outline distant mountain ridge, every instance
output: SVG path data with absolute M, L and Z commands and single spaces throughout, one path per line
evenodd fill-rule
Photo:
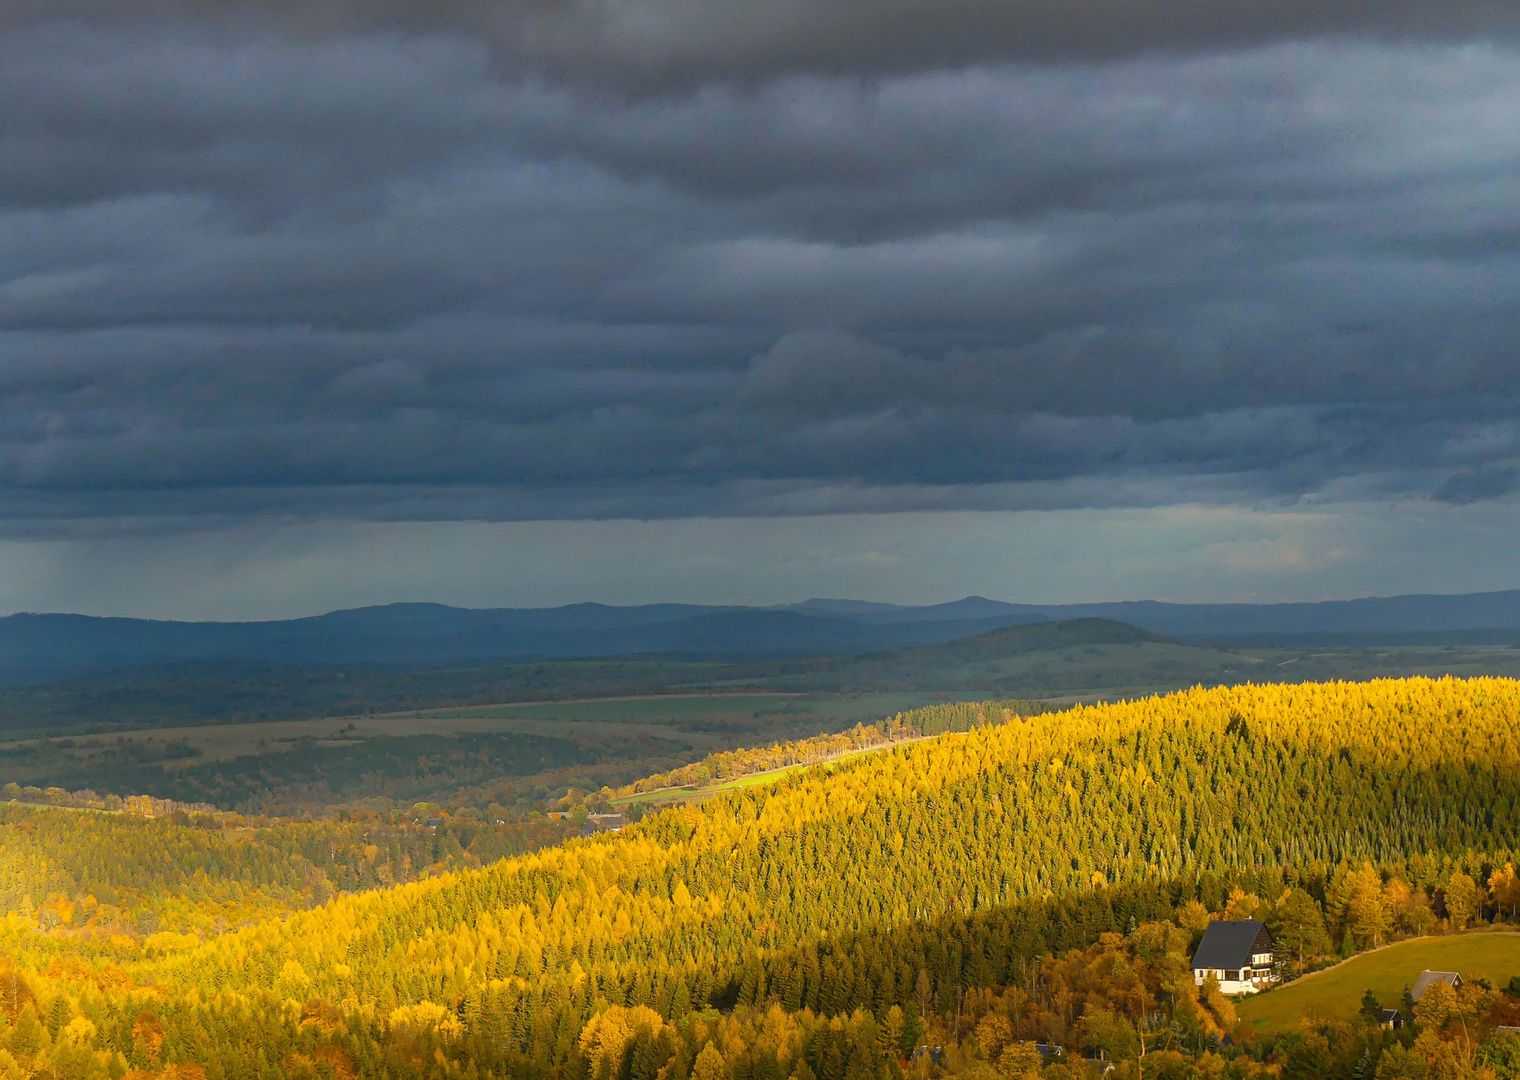
M 1042 617 L 1008 613 L 992 617 L 935 619 L 933 608 L 923 617 L 877 621 L 794 608 L 738 608 L 664 604 L 622 608 L 589 603 L 549 609 L 464 609 L 432 604 L 398 604 L 346 610 L 300 619 L 250 623 L 182 622 L 56 614 L 21 614 L 0 618 L 0 674 L 80 673 L 186 661 L 258 660 L 312 663 L 437 662 L 511 658 L 544 659 L 647 654 L 846 654 L 943 642 Z
M 1126 623 L 1154 633 L 1195 640 L 1287 635 L 1406 634 L 1520 628 L 1520 591 L 1456 595 L 1418 595 L 1325 602 L 1270 604 L 1177 604 L 1148 600 L 1066 605 L 1012 604 L 973 595 L 950 603 L 914 607 L 843 599 L 817 599 L 773 607 L 656 604 L 622 607 L 591 603 L 532 609 L 468 609 L 428 603 L 406 603 L 342 610 L 305 618 L 263 622 L 181 622 L 59 614 L 19 614 L 0 618 L 0 673 L 85 672 L 191 660 L 250 660 L 318 663 L 429 662 L 502 658 L 540 659 L 649 654 L 722 655 L 726 654 L 845 655 L 945 643 L 1005 627 L 1049 621 L 1095 618 Z
M 1023 616 L 1025 621 L 1099 618 L 1126 623 L 1163 634 L 1195 638 L 1217 635 L 1227 637 L 1270 634 L 1402 633 L 1520 628 L 1520 590 L 1465 594 L 1421 594 L 1328 601 L 1257 604 L 1192 604 L 1150 600 L 1047 605 L 1006 603 L 973 595 L 951 603 L 922 607 L 876 606 L 855 616 L 862 621 L 890 623 L 929 616 L 936 618 Z M 791 607 L 802 609 L 842 602 L 810 600 Z

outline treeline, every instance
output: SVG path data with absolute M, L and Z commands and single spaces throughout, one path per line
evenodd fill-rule
M 953 704 L 899 714 L 875 724 L 858 724 L 852 729 L 768 746 L 717 752 L 700 761 L 663 773 L 656 773 L 616 790 L 602 793 L 603 799 L 628 796 L 668 788 L 706 785 L 791 766 L 817 763 L 849 753 L 885 747 L 894 743 L 951 732 L 962 732 L 991 723 L 1007 723 L 1020 716 L 1039 715 L 1056 709 L 1040 701 L 1010 700 L 989 703 Z
M 673 686 L 712 676 L 713 665 L 655 661 L 592 660 L 569 663 L 457 663 L 441 666 L 382 664 L 313 665 L 251 662 L 210 662 L 152 666 L 36 685 L 0 687 L 0 727 L 11 730 L 84 729 L 113 732 L 121 727 L 176 726 L 210 721 L 243 722 L 365 715 L 432 708 L 495 704 L 504 701 L 552 701 L 583 697 L 670 693 Z
M 0 802 L 0 912 L 11 912 L 21 927 L 53 933 L 72 949 L 120 960 L 135 958 L 156 933 L 210 935 L 260 919 L 278 917 L 323 903 L 342 893 L 387 887 L 446 872 L 477 867 L 561 841 L 574 833 L 566 825 L 546 820 L 502 825 L 443 818 L 437 826 L 385 821 L 361 814 L 358 820 L 257 822 L 231 814 L 188 813 L 182 806 L 165 818 L 35 808 Z M 177 945 L 198 943 L 176 936 Z
M 45 802 L 45 791 L 88 790 L 123 796 L 140 793 L 167 800 L 253 814 L 292 816 L 347 806 L 382 811 L 428 800 L 473 808 L 482 817 L 525 816 L 536 802 L 562 793 L 567 785 L 591 790 L 689 760 L 694 750 L 680 733 L 672 729 L 669 738 L 652 738 L 644 732 L 596 739 L 510 733 L 432 734 L 362 739 L 347 745 L 322 745 L 314 738 L 292 743 L 289 748 L 212 761 L 140 762 L 131 755 L 136 742 L 121 740 L 65 740 L 38 744 L 28 756 L 7 759 L 8 775 L 24 778 L 13 797 Z
M 1030 974 L 1113 933 L 1198 916 L 1190 905 L 1304 918 L 1302 964 L 1344 947 L 1422 928 L 1416 908 L 1454 925 L 1494 910 L 1520 839 L 1520 684 L 1499 680 L 1411 680 L 1352 685 L 1237 687 L 1002 721 L 1001 706 L 985 706 L 971 730 L 864 755 L 656 816 L 617 835 L 574 841 L 489 867 L 334 899 L 320 908 L 122 965 L 122 977 L 58 966 L 53 938 L 7 936 L 40 1017 L 92 1025 L 91 1052 L 152 1065 L 201 1065 L 210 1080 L 353 1073 L 380 1078 L 505 1075 L 528 1080 L 680 1080 L 748 1080 L 762 1068 L 711 1033 L 693 1058 L 654 1032 L 640 1056 L 608 1058 L 590 1021 L 613 1007 L 651 1009 L 679 1032 L 683 1024 L 763 1024 L 773 1002 L 783 1019 L 773 1025 L 820 1080 L 890 1076 L 903 1063 L 859 1051 L 898 1009 L 961 1043 L 969 991 L 995 990 L 1013 1036 L 1064 1033 L 1080 1049 L 1091 1028 L 1086 1001 L 1072 989 L 1044 1000 Z M 1167 1008 L 1113 1013 L 1147 1023 L 1178 1023 L 1173 991 Z M 925 730 L 968 713 L 960 706 L 925 711 Z M 1200 1012 L 1191 1052 L 1201 1062 L 1212 1034 Z M 1030 995 L 1048 1019 L 1008 1006 L 1013 990 Z M 1128 974 L 1148 987 L 1133 949 Z M 1221 1032 L 1227 1017 L 1199 998 Z M 1171 930 L 1151 928 L 1171 953 Z M 807 1080 L 791 1055 L 788 1075 Z
M 56 786 L 45 788 L 30 785 L 24 786 L 11 782 L 0 788 L 0 799 L 34 805 L 94 810 L 135 814 L 146 817 L 161 817 L 176 813 L 216 813 L 218 808 L 206 803 L 186 803 L 144 795 L 119 796 L 115 794 L 102 795 L 89 788 L 72 791 Z

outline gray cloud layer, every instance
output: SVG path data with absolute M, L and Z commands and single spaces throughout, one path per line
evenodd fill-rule
M 1017 8 L 1039 32 L 1017 48 L 964 29 L 1013 6 L 951 6 L 937 35 L 978 44 L 959 52 L 923 39 L 911 65 L 892 59 L 928 7 L 882 8 L 864 59 L 808 20 L 859 26 L 855 8 L 747 6 L 773 29 L 724 40 L 709 6 L 671 23 L 673 8 L 600 8 L 623 55 L 564 30 L 579 63 L 695 71 L 919 69 L 873 80 L 817 72 L 626 97 L 551 78 L 501 78 L 500 55 L 457 34 L 345 34 L 302 40 L 245 30 L 52 24 L 9 31 L 0 42 L 0 427 L 0 509 L 13 531 L 216 520 L 255 515 L 510 518 L 1138 504 L 1346 494 L 1473 502 L 1509 493 L 1520 433 L 1520 53 L 1505 45 L 1325 41 L 1069 65 L 935 68 L 951 60 L 1038 54 L 1097 10 Z M 1194 43 L 1252 38 L 1252 24 L 1307 31 L 1350 24 L 1373 7 L 1234 5 L 1230 34 L 1184 6 L 1146 8 L 1148 21 Z M 1496 7 L 1379 5 L 1388 26 L 1458 29 Z M 570 26 L 592 9 L 568 4 L 534 16 Z M 1126 31 L 1106 24 L 1089 51 L 1116 52 Z M 525 38 L 555 60 L 554 32 Z
M 1479 33 L 1513 33 L 1520 25 L 1513 3 L 1496 0 L 1152 0 L 852 0 L 440 0 L 425 4 L 409 0 L 126 0 L 7 0 L 0 18 L 14 27 L 71 18 L 92 24 L 209 21 L 231 28 L 276 28 L 322 39 L 365 31 L 455 32 L 489 43 L 497 63 L 512 71 L 530 71 L 585 83 L 651 89 L 664 85 L 693 86 L 708 81 L 754 81 L 787 74 L 893 74 L 967 65 L 1125 57 L 1152 50 L 1184 51 L 1245 46 L 1331 34 L 1375 33 L 1398 39 L 1441 40 Z

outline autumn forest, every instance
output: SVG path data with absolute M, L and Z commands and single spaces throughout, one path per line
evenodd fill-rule
M 1211 981 L 1196 986 L 1188 959 L 1211 919 L 1260 919 L 1276 936 L 1282 996 L 1323 968 L 1401 940 L 1502 934 L 1520 903 L 1520 684 L 1503 679 L 1405 680 L 1192 690 L 1123 703 L 1041 711 L 996 702 L 929 707 L 880 724 L 852 750 L 699 800 L 655 808 L 621 831 L 584 835 L 566 818 L 498 827 L 444 819 L 421 825 L 363 814 L 302 822 L 262 821 L 214 810 L 137 814 L 64 806 L 2 805 L 0 1071 L 4 1076 L 154 1080 L 507 1077 L 517 1080 L 830 1080 L 1116 1076 L 1514 1076 L 1520 1041 L 1500 1029 L 1520 1026 L 1520 984 L 1485 978 L 1407 1007 L 1409 1023 L 1385 1029 L 1354 1001 L 1349 1016 L 1311 1008 L 1291 1029 L 1260 1028 Z M 806 756 L 794 746 L 754 762 L 756 768 Z

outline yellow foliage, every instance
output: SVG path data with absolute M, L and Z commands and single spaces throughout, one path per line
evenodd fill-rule
M 1201 1004 L 1207 1009 L 1220 1029 L 1226 1033 L 1232 1031 L 1239 1022 L 1233 1003 L 1221 992 L 1217 980 L 1210 974 L 1205 979 L 1198 996 Z
M 159 955 L 191 949 L 201 944 L 201 940 L 196 935 L 167 931 L 158 931 L 148 936 L 143 942 L 143 951 L 149 955 Z
M 693 1069 L 691 1080 L 727 1080 L 727 1070 L 723 1055 L 716 1048 L 710 1040 L 697 1057 Z
M 997 1061 L 1004 1048 L 1013 1038 L 1013 1028 L 1005 1015 L 990 1011 L 977 1025 L 975 1031 L 978 1046 L 986 1059 L 990 1061 Z
M 578 1042 L 580 1052 L 587 1061 L 591 1075 L 595 1076 L 603 1060 L 620 1061 L 629 1044 L 642 1027 L 657 1033 L 664 1025 L 664 1020 L 656 1011 L 644 1006 L 629 1008 L 614 1006 L 593 1017 L 582 1029 Z
M 300 1042 L 272 1048 L 267 1060 L 327 1073 L 309 1041 L 336 1036 L 337 1022 L 312 1026 L 301 1002 L 343 1001 L 356 1061 L 384 1061 L 388 1034 L 442 1036 L 444 1062 L 412 1064 L 453 1077 L 476 1047 L 504 1047 L 515 1070 L 529 1060 L 546 1075 L 625 1053 L 640 1028 L 667 1030 L 656 1004 L 692 1040 L 677 1062 L 703 1080 L 720 1080 L 763 1053 L 806 1080 L 802 1042 L 864 1006 L 879 1018 L 913 1002 L 925 1024 L 964 1004 L 956 994 L 1035 962 L 1026 991 L 1043 995 L 1058 980 L 1075 996 L 1026 1028 L 1010 1005 L 1008 1032 L 978 1011 L 977 1042 L 999 1063 L 1017 1041 L 1080 1028 L 1084 994 L 1112 1014 L 1111 1042 L 1155 1008 L 1159 984 L 1193 1030 L 1234 1032 L 1234 1007 L 1213 987 L 1185 990 L 1185 951 L 1210 918 L 1200 903 L 1183 904 L 1176 921 L 1055 960 L 986 954 L 939 950 L 935 939 L 1039 902 L 1063 904 L 1102 888 L 1165 895 L 1156 882 L 1229 882 L 1256 868 L 1309 867 L 1334 880 L 1333 930 L 1373 944 L 1404 928 L 1424 928 L 1433 901 L 1459 926 L 1487 914 L 1477 874 L 1509 911 L 1518 897 L 1506 823 L 1520 817 L 1520 682 L 1405 679 L 1354 684 L 1235 686 L 1021 717 L 994 705 L 949 705 L 973 730 L 907 742 L 656 816 L 625 830 L 387 889 L 346 890 L 320 908 L 196 938 L 171 931 L 152 935 L 130 956 L 78 925 L 44 938 L 35 920 L 6 920 L 0 932 L 16 962 L 0 959 L 0 1010 L 53 1015 L 60 991 L 94 1019 L 135 1015 L 133 1063 L 224 1037 L 238 1016 Z M 736 1029 L 701 1012 L 711 1001 L 736 1000 L 762 1014 L 770 1001 L 786 1001 L 786 1035 Z M 1273 905 L 1244 890 L 1210 899 L 1230 916 L 1258 915 Z M 861 1020 L 874 1060 L 906 1049 Z M 355 874 L 388 857 L 355 839 L 351 856 Z M 38 971 L 73 947 L 88 962 Z M 73 924 L 105 916 L 78 900 Z M 932 709 L 914 722 L 931 730 Z
M 76 1016 L 69 1021 L 62 1030 L 62 1034 L 66 1041 L 74 1045 L 92 1045 L 96 1032 L 96 1025 L 85 1016 Z
M 389 1027 L 414 1035 L 435 1031 L 442 1037 L 455 1037 L 463 1033 L 463 1027 L 455 1013 L 443 1005 L 428 1001 L 395 1008 L 389 1015 Z
M 1003 1050 L 998 1060 L 998 1072 L 1006 1080 L 1024 1080 L 1031 1077 L 1037 1077 L 1044 1061 L 1032 1042 L 1015 1042 Z

